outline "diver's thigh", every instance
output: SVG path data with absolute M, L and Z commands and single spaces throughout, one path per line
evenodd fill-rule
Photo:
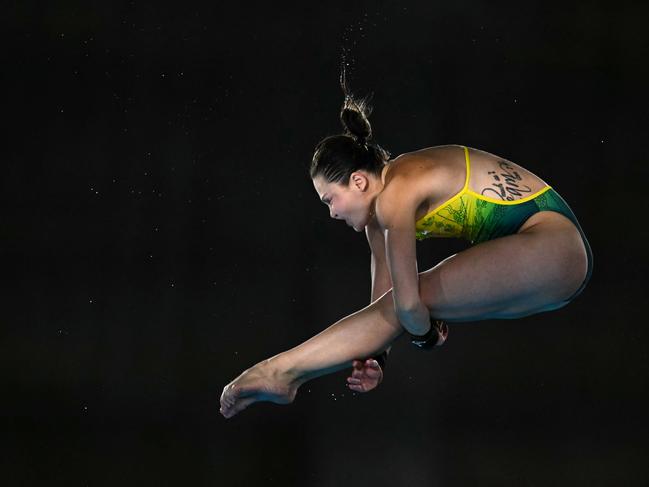
M 420 274 L 420 293 L 423 301 L 430 310 L 433 317 L 450 321 L 469 321 L 493 318 L 513 318 L 559 307 L 581 282 L 581 271 L 573 263 L 579 251 L 571 236 L 560 230 L 535 229 L 535 231 L 516 234 L 484 242 L 447 258 L 431 269 Z

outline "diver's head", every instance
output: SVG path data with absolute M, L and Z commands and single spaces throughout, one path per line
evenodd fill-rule
M 382 173 L 390 157 L 388 152 L 372 141 L 372 130 L 368 118 L 371 111 L 367 99 L 357 100 L 348 92 L 345 85 L 341 83 L 346 96 L 340 114 L 340 119 L 345 133 L 326 137 L 316 145 L 310 169 L 310 175 L 317 192 L 322 201 L 329 206 L 331 217 L 344 220 L 357 231 L 361 231 L 373 215 L 373 207 L 377 192 L 377 184 L 381 183 Z

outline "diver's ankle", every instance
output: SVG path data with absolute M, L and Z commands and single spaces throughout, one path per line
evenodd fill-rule
M 286 351 L 263 361 L 262 363 L 264 367 L 272 376 L 286 385 L 298 387 L 307 380 L 304 373 L 296 368 L 287 355 Z

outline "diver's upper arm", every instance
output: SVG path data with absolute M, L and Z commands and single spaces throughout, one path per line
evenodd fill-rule
M 416 185 L 410 184 L 408 178 L 403 177 L 390 183 L 390 187 L 385 189 L 377 200 L 377 217 L 384 232 L 386 264 L 392 283 L 392 287 L 395 309 L 397 313 L 410 311 L 417 308 L 420 304 L 418 272 L 417 265 L 415 231 L 415 215 L 424 195 L 420 195 Z
M 383 231 L 375 219 L 366 226 L 366 234 L 371 252 L 371 302 L 373 302 L 392 288 L 392 284 L 386 262 L 385 244 Z

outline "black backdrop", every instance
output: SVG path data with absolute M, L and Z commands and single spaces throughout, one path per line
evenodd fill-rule
M 310 485 L 648 485 L 646 458 L 648 358 L 645 291 L 647 230 L 641 217 L 646 214 L 647 60 L 646 4 L 575 2 L 552 8 L 544 2 L 304 2 L 298 6 L 270 4 L 237 6 L 215 2 L 80 2 L 11 3 L 3 16 L 3 118 L 1 243 L 4 296 L 0 349 L 2 388 L 2 485 Z M 229 421 L 218 414 L 218 397 L 224 385 L 252 364 L 297 344 L 369 302 L 369 252 L 364 236 L 329 218 L 306 173 L 314 145 L 323 137 L 339 131 L 338 113 L 342 98 L 337 82 L 342 51 L 347 49 L 352 89 L 359 94 L 374 93 L 373 125 L 377 140 L 395 155 L 431 145 L 458 143 L 487 150 L 524 165 L 554 186 L 572 206 L 589 238 L 595 254 L 595 272 L 587 291 L 567 308 L 523 319 L 453 325 L 448 343 L 432 355 L 417 353 L 402 339 L 393 349 L 384 383 L 374 392 L 358 396 L 346 391 L 344 372 L 306 383 L 292 406 L 258 404 Z M 457 240 L 418 242 L 420 270 L 467 246 Z

